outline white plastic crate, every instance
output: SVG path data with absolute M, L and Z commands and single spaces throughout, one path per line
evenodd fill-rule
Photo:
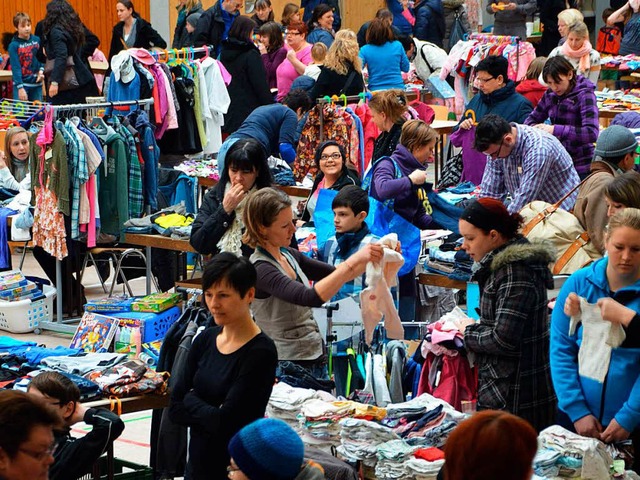
M 32 332 L 39 328 L 39 321 L 52 320 L 53 310 L 53 302 L 56 295 L 56 290 L 53 286 L 43 285 L 43 292 L 46 298 L 39 299 L 33 302 L 29 299 L 10 302 L 0 300 L 0 330 L 5 330 L 12 333 L 25 333 Z

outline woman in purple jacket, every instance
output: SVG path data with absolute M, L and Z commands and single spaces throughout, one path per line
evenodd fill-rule
M 402 127 L 399 143 L 391 157 L 384 156 L 376 160 L 372 166 L 370 195 L 377 200 L 382 202 L 389 208 L 419 229 L 439 228 L 430 215 L 432 210 L 428 200 L 425 186 L 427 178 L 425 165 L 433 156 L 438 133 L 421 120 L 408 120 Z M 413 321 L 415 317 L 416 286 L 414 272 L 399 277 L 399 315 L 403 321 Z
M 595 94 L 595 85 L 585 77 L 577 75 L 573 66 L 566 58 L 559 56 L 548 59 L 543 68 L 542 77 L 549 87 L 536 107 L 534 111 L 530 113 L 524 123 L 544 130 L 558 138 L 572 158 L 578 174 L 582 180 L 590 173 L 590 167 L 594 152 L 594 145 L 599 135 L 599 114 Z M 549 118 L 551 124 L 543 123 Z
M 286 57 L 287 51 L 284 45 L 284 40 L 282 30 L 279 24 L 272 22 L 268 22 L 259 27 L 259 34 L 260 42 L 258 46 L 267 75 L 267 80 L 271 89 L 277 89 L 277 83 L 276 70 Z

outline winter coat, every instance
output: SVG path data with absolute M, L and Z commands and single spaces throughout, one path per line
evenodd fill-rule
M 629 432 L 633 432 L 640 424 L 640 348 L 632 348 L 631 341 L 637 343 L 638 334 L 630 328 L 639 321 L 637 314 L 627 330 L 627 339 L 618 348 L 612 348 L 608 372 L 603 383 L 580 376 L 578 369 L 578 354 L 584 330 L 581 323 L 573 335 L 569 335 L 570 318 L 562 310 L 569 293 L 574 292 L 591 304 L 602 298 L 610 297 L 636 312 L 640 312 L 640 281 L 622 288 L 612 293 L 606 274 L 609 257 L 605 257 L 576 272 L 569 277 L 560 290 L 552 316 L 551 329 L 551 369 L 554 386 L 558 396 L 558 406 L 574 422 L 587 415 L 594 415 L 604 428 L 615 418 L 618 424 Z
M 67 58 L 71 55 L 75 64 L 73 68 L 80 87 L 84 86 L 95 81 L 93 75 L 87 66 L 86 57 L 84 60 L 81 55 L 82 49 L 77 49 L 76 43 L 68 32 L 57 26 L 53 26 L 43 42 L 48 59 L 55 59 L 54 67 L 48 79 L 49 82 L 56 82 L 61 83 L 65 73 Z M 77 103 L 84 101 L 79 99 Z
M 167 48 L 167 43 L 151 25 L 149 22 L 137 16 L 134 26 L 136 33 L 136 37 L 133 48 L 138 48 L 151 49 L 152 47 Z M 110 49 L 108 57 L 109 61 L 121 51 L 126 48 L 123 44 L 124 34 L 124 22 L 118 22 L 113 28 Z
M 388 9 L 392 12 L 393 16 L 393 21 L 392 26 L 396 28 L 402 35 L 408 36 L 413 34 L 413 27 L 411 23 L 404 17 L 403 12 L 403 8 L 401 0 L 386 0 L 386 4 Z
M 467 110 L 471 110 L 475 112 L 476 121 L 478 122 L 485 116 L 490 113 L 499 115 L 509 122 L 523 123 L 532 110 L 531 102 L 515 91 L 515 82 L 508 80 L 505 86 L 489 94 L 485 94 L 480 92 L 473 97 L 467 106 Z
M 449 45 L 449 40 L 456 16 L 458 15 L 466 32 L 471 32 L 471 28 L 465 6 L 465 0 L 442 0 L 443 10 L 445 25 L 444 47 L 448 52 L 453 45 Z
M 516 238 L 487 254 L 480 262 L 480 268 L 474 275 L 481 293 L 480 306 L 480 320 L 466 328 L 463 336 L 467 351 L 474 352 L 478 369 L 478 409 L 505 410 L 528 421 L 539 431 L 554 423 L 556 399 L 553 389 L 549 364 L 549 330 L 547 289 L 553 287 L 553 280 L 547 264 L 555 260 L 555 252 L 552 246 L 529 243 L 525 238 Z
M 328 188 L 330 190 L 339 191 L 346 186 L 351 185 L 360 186 L 360 180 L 356 172 L 345 167 L 342 174 L 332 186 Z M 307 200 L 307 206 L 309 200 L 316 192 L 320 183 L 324 178 L 324 174 L 319 170 L 316 176 L 309 196 Z M 300 220 L 307 222 L 312 220 L 311 215 L 306 205 Z
M 186 20 L 188 16 L 194 13 L 204 13 L 201 2 L 197 2 L 192 9 L 182 14 L 179 14 L 177 23 L 174 32 L 174 36 L 172 44 L 172 48 L 177 49 L 182 48 L 187 46 L 191 46 L 189 40 L 191 36 L 186 28 Z
M 542 124 L 549 118 L 553 127 L 553 134 L 563 145 L 572 158 L 577 172 L 583 178 L 588 174 L 594 151 L 594 144 L 597 140 L 599 133 L 599 114 L 595 94 L 595 85 L 584 77 L 577 75 L 576 80 L 576 85 L 566 94 L 559 96 L 549 89 L 544 95 L 533 112 L 523 122 L 528 125 Z
M 227 214 L 223 207 L 224 188 L 216 186 L 208 191 L 203 198 L 202 202 L 192 226 L 190 237 L 190 244 L 199 253 L 205 255 L 214 255 L 220 252 L 217 245 L 235 219 L 235 211 Z M 254 250 L 243 244 L 242 247 L 243 256 L 249 257 Z
M 200 47 L 204 45 L 214 45 L 214 51 L 218 50 L 221 44 L 225 30 L 225 24 L 222 12 L 221 1 L 223 0 L 218 0 L 215 4 L 204 12 L 199 19 L 196 29 L 194 33 L 196 47 Z
M 401 124 L 394 124 L 388 132 L 381 132 L 379 136 L 375 139 L 373 153 L 371 160 L 374 162 L 384 156 L 391 156 L 395 150 L 399 142 L 402 126 L 404 124 L 404 120 Z
M 516 92 L 520 94 L 530 101 L 534 109 L 535 109 L 541 99 L 546 91 L 547 91 L 548 87 L 544 86 L 536 79 L 525 79 L 517 85 Z
M 432 228 L 433 218 L 427 213 L 426 208 L 431 208 L 428 202 L 424 185 L 414 185 L 408 177 L 415 169 L 424 170 L 425 168 L 411 153 L 404 145 L 398 144 L 392 156 L 400 170 L 402 176 L 397 178 L 394 164 L 391 159 L 383 157 L 373 164 L 373 169 L 370 196 L 382 202 L 390 199 L 394 199 L 393 211 L 420 229 Z
M 491 7 L 494 4 L 505 3 L 500 0 L 489 0 L 486 7 L 487 14 L 495 15 L 493 34 L 498 35 L 508 35 L 519 36 L 521 39 L 526 40 L 526 24 L 527 18 L 533 15 L 537 9 L 537 5 L 536 0 L 512 0 L 516 5 L 516 10 L 499 10 L 494 13 Z
M 612 164 L 603 160 L 594 160 L 591 165 L 591 170 L 592 174 L 579 188 L 577 197 L 573 212 L 576 217 L 588 233 L 593 245 L 602 253 L 604 253 L 604 230 L 609 221 L 607 213 L 608 207 L 604 197 L 604 192 L 606 187 L 611 180 L 623 172 Z
M 435 72 L 438 73 L 445 64 L 447 62 L 448 56 L 445 50 L 435 44 L 414 38 L 413 40 L 415 47 L 415 56 L 413 61 L 418 77 L 424 81 L 426 81 L 431 74 Z
M 446 30 L 443 8 L 441 0 L 419 0 L 416 4 L 414 8 L 415 25 L 413 27 L 413 34 L 415 38 L 433 43 L 442 48 Z
M 232 79 L 228 87 L 228 91 L 231 101 L 228 111 L 224 116 L 224 124 L 222 131 L 230 134 L 236 131 L 253 110 L 260 106 L 273 103 L 273 96 L 270 91 L 261 55 L 253 43 L 240 41 L 234 38 L 223 40 L 220 60 L 231 75 Z

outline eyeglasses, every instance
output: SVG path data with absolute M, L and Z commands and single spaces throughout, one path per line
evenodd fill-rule
M 42 451 L 34 451 L 29 449 L 21 448 L 17 449 L 21 452 L 24 453 L 32 458 L 37 461 L 42 461 L 48 457 L 48 456 L 52 456 L 59 443 L 55 442 L 49 446 L 46 450 Z
M 301 33 L 296 31 L 290 31 L 289 30 L 285 31 L 285 33 L 286 36 L 295 35 L 301 35 Z
M 490 76 L 492 77 L 484 78 L 476 77 L 475 81 L 476 80 L 479 84 L 484 84 L 495 78 L 496 77 Z
M 492 158 L 492 159 L 496 159 L 499 158 L 500 152 L 503 146 L 504 142 L 504 136 L 503 136 L 499 146 L 495 151 L 491 153 L 487 152 L 482 152 L 486 155 Z
M 336 160 L 340 160 L 342 157 L 341 153 L 337 152 L 335 152 L 331 154 L 323 154 L 320 156 L 320 160 L 322 161 L 326 161 L 330 159 Z

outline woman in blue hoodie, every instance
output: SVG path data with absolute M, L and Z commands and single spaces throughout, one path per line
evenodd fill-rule
M 552 378 L 560 409 L 578 434 L 611 443 L 631 438 L 635 449 L 640 448 L 640 341 L 640 209 L 628 208 L 611 217 L 605 236 L 605 247 L 608 255 L 573 274 L 563 285 L 552 314 L 550 356 Z M 586 314 L 592 312 L 612 323 L 610 333 L 597 329 L 602 322 L 586 321 Z M 638 472 L 637 456 L 633 469 Z M 622 343 L 612 342 L 617 337 Z

